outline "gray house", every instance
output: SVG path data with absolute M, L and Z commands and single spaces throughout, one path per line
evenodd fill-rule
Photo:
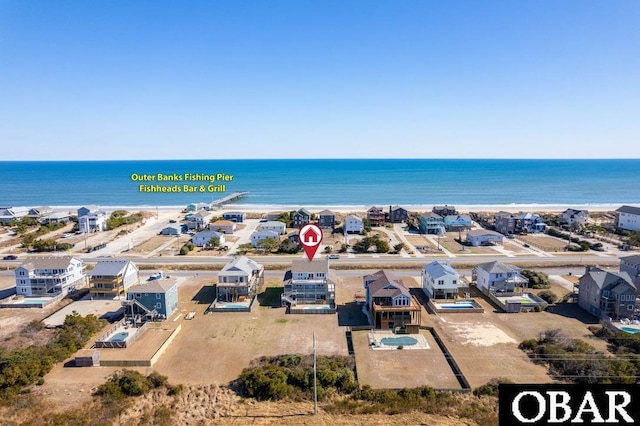
M 406 222 L 408 219 L 408 211 L 405 209 L 399 206 L 390 206 L 389 209 L 389 221 L 392 223 L 399 223 Z
M 637 287 L 640 282 L 640 255 L 633 255 L 620 258 L 620 272 L 624 272 L 628 273 L 632 280 L 633 280 Z
M 243 212 L 228 212 L 222 214 L 222 218 L 226 220 L 232 221 L 238 223 L 243 223 L 247 215 Z
M 303 208 L 301 208 L 293 215 L 292 222 L 292 226 L 295 227 L 299 228 L 311 222 L 311 213 L 307 210 Z
M 134 301 L 131 305 L 134 313 L 143 314 L 152 314 L 151 316 L 165 319 L 170 317 L 178 308 L 178 290 L 177 281 L 173 278 L 165 278 L 146 282 L 134 286 L 130 288 L 127 294 L 127 300 Z
M 318 227 L 325 229 L 333 229 L 335 226 L 335 213 L 329 210 L 324 210 L 318 213 Z
M 218 274 L 217 295 L 218 302 L 233 302 L 244 301 L 244 299 L 253 297 L 262 284 L 264 279 L 264 267 L 252 260 L 244 256 L 240 256 L 227 263 Z
M 335 306 L 335 288 L 336 278 L 331 274 L 330 276 L 329 264 L 326 259 L 319 259 L 311 261 L 304 259 L 293 260 L 291 269 L 285 273 L 284 286 L 284 291 L 281 297 L 282 304 L 294 306 L 301 304 L 327 304 L 331 306 Z
M 160 231 L 160 235 L 168 235 L 177 236 L 181 234 L 186 228 L 186 225 L 181 225 L 177 224 L 175 225 L 170 225 L 164 228 Z
M 538 214 L 522 212 L 518 213 L 511 213 L 502 211 L 495 214 L 494 219 L 495 230 L 505 235 L 512 234 L 531 233 L 542 232 L 546 229 L 546 225 L 543 220 Z
M 636 311 L 637 288 L 627 272 L 612 272 L 603 270 L 597 267 L 587 266 L 585 274 L 579 279 L 578 298 L 578 305 L 583 309 L 598 317 L 615 319 L 632 317 Z

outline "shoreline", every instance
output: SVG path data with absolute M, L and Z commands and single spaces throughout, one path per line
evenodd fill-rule
M 638 203 L 604 203 L 563 205 L 559 204 L 524 203 L 513 203 L 509 204 L 467 204 L 461 205 L 453 204 L 457 211 L 462 213 L 477 212 L 496 212 L 500 211 L 513 212 L 527 211 L 532 213 L 539 212 L 561 212 L 569 208 L 580 210 L 586 210 L 594 212 L 605 212 L 614 211 L 623 205 L 635 205 L 640 207 Z M 337 213 L 358 212 L 366 212 L 372 205 L 301 205 L 279 204 L 228 204 L 211 211 L 226 212 L 236 211 L 248 213 L 286 211 L 296 210 L 303 208 L 315 213 L 325 210 L 330 210 Z M 186 206 L 176 205 L 155 206 L 151 205 L 98 205 L 97 207 L 106 211 L 122 210 L 151 211 L 161 211 L 184 210 Z M 434 204 L 404 204 L 399 206 L 411 212 L 424 212 L 432 210 Z M 65 211 L 76 210 L 81 206 L 50 206 L 55 211 Z M 390 205 L 378 205 L 377 206 L 386 211 Z

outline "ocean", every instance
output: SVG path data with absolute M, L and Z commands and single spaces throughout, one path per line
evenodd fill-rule
M 249 191 L 248 195 L 236 204 L 247 206 L 312 206 L 427 205 L 440 204 L 496 206 L 538 205 L 543 206 L 592 206 L 640 203 L 640 159 L 624 160 L 483 160 L 403 159 L 326 159 L 288 160 L 192 160 L 37 162 L 0 162 L 0 207 L 17 206 L 78 206 L 90 204 L 102 206 L 183 206 L 193 202 L 210 202 L 236 191 Z

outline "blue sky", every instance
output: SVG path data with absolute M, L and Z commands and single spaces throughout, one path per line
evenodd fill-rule
M 601 158 L 640 158 L 640 2 L 632 0 L 440 1 L 299 1 L 54 1 L 1 0 L 0 5 L 0 154 L 6 160 L 225 158 Z

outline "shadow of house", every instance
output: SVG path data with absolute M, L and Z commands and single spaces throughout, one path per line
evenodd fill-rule
M 281 296 L 283 293 L 283 287 L 267 287 L 263 292 L 257 295 L 257 299 L 260 306 L 267 306 L 273 308 L 278 308 L 282 306 L 281 301 Z
M 342 305 L 337 305 L 338 325 L 341 326 L 365 326 L 369 325 L 368 319 L 366 315 L 362 312 L 363 305 L 356 302 L 349 302 Z
M 212 304 L 216 297 L 217 290 L 216 285 L 210 285 L 208 286 L 204 286 L 195 294 L 191 300 L 199 304 L 204 304 L 208 306 Z
M 595 316 L 591 314 L 579 307 L 577 303 L 563 302 L 548 307 L 547 312 L 562 316 L 567 318 L 571 318 L 576 319 L 585 324 L 592 324 L 596 325 L 599 324 L 599 319 Z

